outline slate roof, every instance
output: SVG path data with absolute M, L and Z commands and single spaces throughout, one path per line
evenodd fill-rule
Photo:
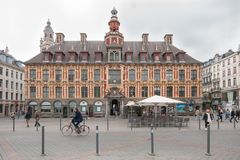
M 160 57 L 160 62 L 157 63 L 166 63 L 164 59 L 163 58 L 163 54 L 167 52 L 171 52 L 173 56 L 173 61 L 172 59 L 171 63 L 179 63 L 178 59 L 176 55 L 180 52 L 184 52 L 185 53 L 184 58 L 184 62 L 180 62 L 182 63 L 193 64 L 201 64 L 201 62 L 193 58 L 183 51 L 170 44 L 166 44 L 165 42 L 154 42 L 152 41 L 148 42 L 143 48 L 143 42 L 141 41 L 124 41 L 122 48 L 123 58 L 126 52 L 132 52 L 133 54 L 133 59 L 134 59 L 132 63 L 142 63 L 138 61 L 138 57 L 140 52 L 147 52 L 148 56 L 148 61 L 144 63 L 152 63 L 152 59 L 151 57 L 154 52 L 159 52 L 161 56 Z M 88 41 L 87 40 L 86 45 L 85 49 L 81 41 L 65 41 L 61 44 L 56 44 L 50 47 L 47 51 L 52 53 L 53 55 L 57 52 L 63 52 L 65 55 L 63 62 L 64 63 L 68 63 L 69 57 L 69 52 L 74 51 L 79 55 L 82 52 L 88 52 L 90 56 L 88 63 L 95 63 L 94 60 L 95 52 L 102 52 L 103 54 L 103 63 L 107 63 L 107 48 L 104 41 Z M 24 63 L 26 64 L 43 63 L 47 62 L 43 62 L 44 56 L 43 52 L 37 55 L 29 60 Z M 81 63 L 80 61 L 76 61 L 76 63 Z M 54 61 L 50 62 L 47 63 L 54 63 Z M 126 62 L 125 61 L 124 59 L 122 63 Z

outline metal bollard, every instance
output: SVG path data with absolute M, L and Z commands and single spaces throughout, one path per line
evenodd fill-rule
M 219 128 L 219 118 L 217 122 L 218 126 L 218 130 Z
M 107 116 L 107 129 L 109 132 L 109 118 Z
M 12 120 L 13 118 L 13 132 L 15 132 L 15 118 L 13 116 Z
M 62 128 L 62 117 L 60 115 L 60 132 Z
M 199 117 L 199 130 L 201 130 L 201 121 Z
M 45 126 L 42 126 L 42 151 L 41 156 L 46 156 L 45 151 Z
M 99 156 L 99 130 L 97 125 L 96 128 L 96 155 Z
M 148 154 L 151 156 L 155 156 L 154 151 L 154 141 L 153 128 L 153 124 L 151 124 L 151 135 L 150 133 L 151 137 L 151 153 Z
M 207 132 L 207 153 L 204 155 L 211 156 L 210 149 L 210 126 L 208 123 Z

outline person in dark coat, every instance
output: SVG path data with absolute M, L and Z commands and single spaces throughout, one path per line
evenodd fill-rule
M 35 112 L 35 125 L 33 126 L 38 127 L 36 126 L 40 127 L 40 123 L 39 122 L 40 118 L 40 114 L 37 112 Z
M 27 127 L 29 127 L 29 121 L 31 117 L 32 116 L 30 111 L 28 110 L 26 114 L 25 115 L 25 116 Z
M 237 109 L 236 112 L 236 117 L 238 121 L 240 118 L 240 109 Z
M 205 122 L 205 130 L 207 130 L 207 126 L 210 125 L 211 121 L 212 123 L 213 118 L 213 114 L 211 112 L 210 114 L 210 109 L 206 109 L 206 113 L 203 115 L 203 119 Z
M 83 119 L 81 113 L 78 108 L 75 108 L 75 114 L 72 120 L 73 125 L 77 128 L 78 128 L 78 126 L 80 123 L 81 121 L 82 123 Z
M 232 124 L 232 119 L 234 119 L 234 121 L 238 123 L 238 122 L 235 116 L 236 116 L 236 112 L 235 109 L 232 109 L 231 113 L 231 117 L 230 121 Z

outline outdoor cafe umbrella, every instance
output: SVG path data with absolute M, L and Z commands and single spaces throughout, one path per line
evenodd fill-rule
M 133 106 L 140 106 L 133 101 L 129 101 L 125 106 L 131 107 L 131 131 L 132 129 L 132 125 L 133 121 L 132 123 L 133 119 L 133 114 L 132 116 L 133 110 Z
M 151 97 L 149 97 L 138 102 L 137 103 L 137 104 L 145 106 L 143 105 L 154 105 L 156 107 L 157 105 L 161 105 L 174 104 L 184 103 L 184 102 L 177 100 L 161 96 L 155 95 Z M 155 111 L 155 115 L 156 117 L 156 113 Z

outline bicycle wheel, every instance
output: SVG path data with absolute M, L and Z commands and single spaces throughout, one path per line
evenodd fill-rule
M 71 126 L 70 125 L 66 125 L 62 127 L 61 131 L 64 136 L 68 136 L 72 134 L 73 130 Z
M 90 131 L 90 127 L 89 127 L 86 125 L 81 125 L 80 127 L 80 131 L 81 133 L 79 134 L 86 136 L 84 135 L 88 135 Z

